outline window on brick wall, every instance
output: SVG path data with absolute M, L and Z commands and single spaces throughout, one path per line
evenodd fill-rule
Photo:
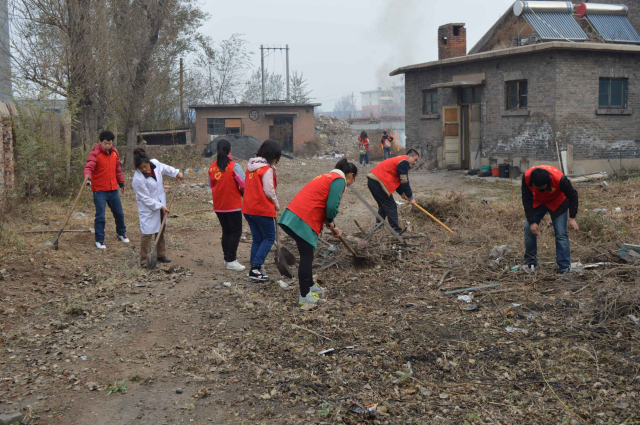
M 222 135 L 226 134 L 226 120 L 217 118 L 207 118 L 207 135 Z
M 465 87 L 460 90 L 460 104 L 466 104 L 481 103 L 480 87 Z
M 628 80 L 625 78 L 599 78 L 599 108 L 627 108 L 627 98 Z
M 507 91 L 506 108 L 509 110 L 526 109 L 528 105 L 528 84 L 526 80 L 519 81 L 513 81 L 507 82 Z
M 438 90 L 427 90 L 423 92 L 423 114 L 429 114 L 438 112 Z

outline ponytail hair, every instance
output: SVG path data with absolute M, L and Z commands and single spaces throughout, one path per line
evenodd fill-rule
M 367 138 L 368 138 L 368 136 L 366 132 L 364 131 L 362 131 L 360 135 L 360 141 L 363 143 L 365 143 Z
M 144 163 L 150 163 L 151 161 L 148 155 L 143 148 L 137 148 L 133 151 L 134 159 L 134 164 L 136 169 L 137 169 Z
M 347 174 L 352 173 L 355 179 L 356 175 L 357 177 L 358 170 L 356 165 L 352 163 L 348 162 L 347 158 L 343 158 L 335 165 L 335 169 L 338 169 L 342 171 L 345 175 L 346 176 Z
M 216 163 L 219 170 L 224 171 L 227 167 L 230 162 L 229 156 L 231 149 L 231 145 L 229 141 L 225 139 L 221 139 L 217 144 L 217 158 Z

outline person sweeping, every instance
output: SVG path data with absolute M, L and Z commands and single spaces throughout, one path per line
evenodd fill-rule
M 415 149 L 410 149 L 407 154 L 388 159 L 382 161 L 367 174 L 368 184 L 369 190 L 379 206 L 378 213 L 384 219 L 386 218 L 393 229 L 397 232 L 402 232 L 398 222 L 398 218 L 397 205 L 393 197 L 393 192 L 395 191 L 402 196 L 407 198 L 411 206 L 416 204 L 409 181 L 408 175 L 410 168 L 418 162 L 419 154 Z
M 522 184 L 521 188 L 523 205 L 526 218 L 524 229 L 525 245 L 525 267 L 530 270 L 538 266 L 537 253 L 537 238 L 540 233 L 539 223 L 548 212 L 554 228 L 556 247 L 556 259 L 558 267 L 557 272 L 561 274 L 570 272 L 571 263 L 570 244 L 567 228 L 571 228 L 578 231 L 579 227 L 575 219 L 579 206 L 578 194 L 567 177 L 558 169 L 552 166 L 541 165 L 533 167 L 526 171 L 522 179 Z
M 242 232 L 242 197 L 245 187 L 245 174 L 240 165 L 232 159 L 232 148 L 229 140 L 221 139 L 217 145 L 217 160 L 211 164 L 208 171 L 209 184 L 212 191 L 213 209 L 217 216 L 222 228 L 222 246 L 226 270 L 242 271 L 246 268 L 237 261 L 237 251 Z
M 262 266 L 275 241 L 275 223 L 276 211 L 280 208 L 276 194 L 277 178 L 275 166 L 282 155 L 282 149 L 280 144 L 272 140 L 266 140 L 257 151 L 256 157 L 249 160 L 246 174 L 244 196 L 241 210 L 250 228 L 253 240 L 251 249 L 249 278 L 256 282 L 267 282 L 269 278 Z
M 169 213 L 166 204 L 166 197 L 163 185 L 163 176 L 169 176 L 182 180 L 183 174 L 179 170 L 162 163 L 155 159 L 150 159 L 144 149 L 137 147 L 134 151 L 134 162 L 136 169 L 133 177 L 132 184 L 135 194 L 138 207 L 141 234 L 140 253 L 140 262 L 143 267 L 147 265 L 147 256 L 150 252 L 165 215 Z M 157 250 L 158 256 L 157 261 L 161 263 L 168 263 L 172 261 L 166 256 L 166 245 L 165 241 L 166 225 L 158 241 Z
M 299 304 L 318 303 L 325 289 L 313 282 L 313 272 L 312 265 L 314 258 L 314 252 L 317 248 L 318 237 L 324 225 L 331 230 L 336 237 L 342 234 L 335 226 L 334 220 L 338 213 L 341 198 L 347 186 L 353 184 L 358 172 L 357 166 L 343 158 L 336 165 L 334 170 L 316 177 L 302 188 L 287 207 L 281 216 L 278 224 L 286 233 L 296 241 L 300 257 L 298 276 L 300 289 Z

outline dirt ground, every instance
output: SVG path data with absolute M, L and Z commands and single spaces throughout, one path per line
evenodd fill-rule
M 539 249 L 542 262 L 552 263 L 531 275 L 510 268 L 522 263 L 522 217 L 518 186 L 512 184 L 471 182 L 461 173 L 417 170 L 409 177 L 419 200 L 457 232 L 452 236 L 405 205 L 399 208 L 403 218 L 426 236 L 406 248 L 395 244 L 382 229 L 362 252 L 374 259 L 364 267 L 352 268 L 344 249 L 320 259 L 329 244 L 338 245 L 326 235 L 318 251 L 318 260 L 328 264 L 318 275 L 328 288 L 327 302 L 309 312 L 299 308 L 297 282 L 285 278 L 288 288 L 281 288 L 271 254 L 265 267 L 273 279 L 269 283 L 252 284 L 243 273 L 224 271 L 219 224 L 211 211 L 171 219 L 168 230 L 168 252 L 173 262 L 150 272 L 137 266 L 139 231 L 136 205 L 129 181 L 123 200 L 130 244 L 116 242 L 114 222 L 108 212 L 106 251 L 95 250 L 92 233 L 65 233 L 56 252 L 49 244 L 56 233 L 19 233 L 35 229 L 57 229 L 74 200 L 42 200 L 10 206 L 0 249 L 0 411 L 22 411 L 26 424 L 302 424 L 321 423 L 440 424 L 481 423 L 522 424 L 593 423 L 606 424 L 637 423 L 640 401 L 640 328 L 630 317 L 639 317 L 638 266 L 619 264 L 615 242 L 639 243 L 640 182 L 635 179 L 612 185 L 606 193 L 599 187 L 581 189 L 581 236 L 572 235 L 574 261 L 615 263 L 561 277 L 554 275 L 553 231 L 544 225 Z M 280 205 L 286 205 L 306 181 L 333 168 L 335 160 L 297 159 L 283 160 L 278 169 Z M 171 212 L 179 214 L 211 207 L 204 160 L 191 166 L 202 171 L 188 173 Z M 350 191 L 345 192 L 337 224 L 355 243 L 362 238 L 354 219 L 368 232 L 375 219 Z M 68 227 L 75 229 L 93 228 L 93 205 L 90 193 L 85 193 Z M 500 287 L 474 294 L 471 305 L 442 290 L 499 282 Z M 364 405 L 377 404 L 376 418 L 347 411 L 352 401 Z M 238 260 L 249 266 L 250 236 L 246 222 Z M 515 248 L 497 261 L 488 254 L 493 246 L 511 243 Z M 366 187 L 365 169 L 354 186 L 373 203 Z M 582 210 L 602 206 L 611 210 L 602 217 Z M 333 347 L 331 354 L 317 354 Z

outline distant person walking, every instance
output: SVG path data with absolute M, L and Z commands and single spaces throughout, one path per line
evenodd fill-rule
M 166 196 L 163 183 L 163 176 L 169 176 L 180 180 L 184 177 L 182 172 L 155 159 L 150 159 L 144 149 L 137 147 L 134 151 L 134 162 L 136 169 L 133 177 L 132 184 L 135 194 L 138 207 L 141 234 L 140 253 L 139 262 L 144 267 L 147 263 L 146 255 L 150 253 L 165 216 L 170 212 L 166 205 Z M 165 240 L 166 226 L 159 238 L 157 247 L 158 263 L 168 263 L 172 261 L 167 257 Z
M 240 165 L 232 159 L 232 149 L 229 140 L 222 139 L 217 144 L 217 159 L 209 166 L 209 183 L 212 191 L 213 209 L 217 216 L 222 228 L 222 245 L 226 270 L 245 271 L 245 267 L 237 261 L 236 255 L 242 232 L 242 198 L 245 187 L 245 174 Z
M 391 144 L 394 139 L 393 137 L 389 136 L 386 130 L 385 130 L 381 139 L 381 144 L 383 151 L 383 159 L 386 159 L 391 158 Z
M 369 156 L 370 144 L 367 133 L 363 130 L 358 137 L 359 144 L 360 164 L 362 167 L 363 161 L 367 167 L 369 164 Z
M 126 228 L 123 210 L 117 187 L 125 191 L 124 178 L 122 173 L 118 151 L 113 146 L 114 134 L 110 131 L 102 131 L 99 136 L 100 143 L 95 146 L 90 152 L 84 170 L 84 176 L 88 178 L 87 185 L 93 190 L 94 204 L 96 209 L 94 225 L 95 233 L 95 246 L 99 249 L 106 249 L 105 242 L 106 205 L 108 205 L 115 219 L 117 237 L 121 242 L 129 243 L 126 233 Z
M 275 241 L 275 223 L 276 211 L 280 208 L 276 194 L 277 178 L 275 166 L 282 155 L 282 149 L 280 144 L 272 140 L 266 140 L 257 151 L 256 157 L 249 160 L 245 182 L 244 199 L 242 205 L 242 212 L 249 225 L 253 240 L 251 250 L 250 263 L 251 267 L 249 275 L 250 279 L 257 282 L 264 282 L 270 280 L 262 266 Z

